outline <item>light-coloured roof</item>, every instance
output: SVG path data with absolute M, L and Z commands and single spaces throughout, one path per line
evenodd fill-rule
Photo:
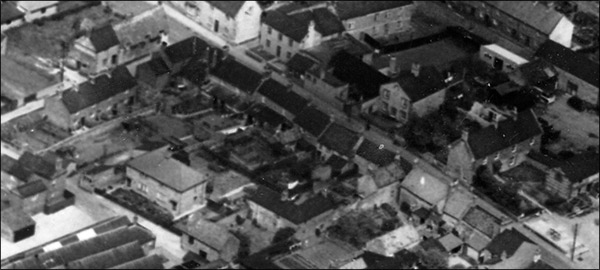
M 475 199 L 475 195 L 466 189 L 460 186 L 458 186 L 451 190 L 444 207 L 444 213 L 454 218 L 458 219 L 462 219 L 462 218 L 471 206 Z
M 198 216 L 197 218 L 190 220 L 186 228 L 186 233 L 190 235 L 196 239 L 216 250 L 222 250 L 225 246 L 228 240 L 232 238 L 235 238 L 226 228 L 222 226 L 207 220 L 205 220 Z
M 167 150 L 168 145 L 157 150 L 148 153 L 131 160 L 128 164 L 128 166 L 141 172 L 169 187 L 179 192 L 185 191 L 206 181 L 211 177 L 211 173 L 201 173 L 191 168 L 177 160 L 170 157 L 172 153 Z
M 517 65 L 521 65 L 529 62 L 528 60 L 504 48 L 496 44 L 491 44 L 487 45 L 481 46 L 506 58 L 507 59 L 517 64 Z
M 143 41 L 149 42 L 146 37 L 148 35 L 152 37 L 158 36 L 160 31 L 167 33 L 169 28 L 167 16 L 162 6 L 158 6 L 149 10 L 148 10 L 115 25 L 114 26 L 114 30 L 121 44 L 126 45 L 131 44 L 129 45 L 137 44 Z
M 473 230 L 471 234 L 465 239 L 465 244 L 469 245 L 469 246 L 478 251 L 480 251 L 484 249 L 491 241 L 491 239 L 480 232 L 476 230 Z
M 442 200 L 446 198 L 449 189 L 449 185 L 442 180 L 435 177 L 425 172 L 419 168 L 414 168 L 406 177 L 402 183 L 401 186 L 412 193 L 428 203 L 432 205 L 435 205 Z
M 455 235 L 451 233 L 450 233 L 446 235 L 438 239 L 438 240 L 444 247 L 447 251 L 450 251 L 458 247 L 463 244 L 463 241 Z
M 404 249 L 408 248 L 420 241 L 420 236 L 416 229 L 411 225 L 406 225 L 397 229 L 382 236 L 376 238 L 368 242 L 366 246 L 367 250 L 376 253 L 386 256 L 393 256 L 397 252 Z
M 40 9 L 49 7 L 55 5 L 56 5 L 60 2 L 58 1 L 17 1 L 17 5 L 21 8 L 26 11 L 36 11 Z
M 348 245 L 343 245 L 329 240 L 325 240 L 310 247 L 301 250 L 295 253 L 278 260 L 276 263 L 285 267 L 296 268 L 304 262 L 309 262 L 309 266 L 319 269 L 327 269 L 333 266 L 338 266 L 335 264 L 348 261 L 355 257 L 359 251 Z

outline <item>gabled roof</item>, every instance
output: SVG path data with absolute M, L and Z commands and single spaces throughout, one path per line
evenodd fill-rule
M 330 165 L 333 170 L 340 170 L 349 163 L 349 161 L 344 159 L 341 157 L 335 154 L 334 154 L 330 156 L 330 158 L 326 161 L 326 165 Z
M 421 238 L 414 226 L 410 225 L 404 225 L 388 233 L 378 237 L 368 242 L 366 246 L 367 250 L 378 253 L 382 255 L 390 256 L 419 242 Z
M 495 237 L 491 241 L 486 248 L 494 257 L 500 257 L 503 252 L 506 252 L 507 258 L 512 257 L 520 246 L 525 242 L 533 243 L 531 240 L 521 233 L 514 228 L 510 228 L 503 231 Z
M 549 39 L 542 44 L 536 52 L 535 56 L 543 59 L 549 62 L 555 66 L 569 73 L 574 76 L 579 78 L 598 88 L 599 86 L 600 67 L 597 63 L 591 60 L 584 55 L 571 50 L 554 41 Z
M 143 12 L 114 25 L 114 30 L 121 44 L 125 46 L 129 46 L 143 42 L 150 42 L 147 37 L 155 37 L 159 36 L 160 31 L 167 33 L 169 29 L 168 20 L 167 16 L 162 6 L 159 5 L 149 10 Z
M 445 251 L 450 251 L 462 245 L 463 241 L 455 235 L 451 233 L 437 239 L 440 243 L 444 247 Z
M 175 159 L 170 157 L 171 153 L 167 150 L 167 146 L 151 152 L 147 153 L 132 160 L 128 164 L 128 166 L 139 171 L 161 183 L 178 192 L 183 192 L 200 184 L 208 180 L 210 173 L 201 173 Z
M 18 163 L 18 161 L 6 155 L 1 155 L 1 170 L 15 177 L 21 181 L 26 182 L 30 179 L 29 178 L 33 173 Z
M 329 65 L 333 70 L 333 75 L 339 79 L 352 85 L 355 85 L 358 91 L 358 98 L 361 98 L 365 101 L 373 99 L 379 95 L 380 86 L 390 81 L 390 78 L 384 75 L 359 59 L 343 50 L 332 57 Z
M 125 263 L 144 257 L 144 252 L 141 247 L 140 244 L 134 241 L 90 256 L 69 263 L 69 268 L 74 269 L 106 269 Z
M 16 1 L 18 6 L 30 12 L 40 10 L 40 9 L 50 7 L 58 4 L 60 2 L 58 1 Z
M 43 192 L 47 190 L 47 188 L 45 184 L 40 180 L 36 181 L 33 181 L 17 187 L 16 190 L 19 195 L 24 198 L 27 198 L 38 194 Z
M 433 66 L 421 67 L 418 78 L 416 77 L 408 70 L 403 70 L 397 77 L 392 79 L 400 85 L 405 93 L 406 93 L 413 103 L 426 98 L 436 93 L 444 88 L 445 86 L 443 75 Z
M 210 5 L 220 10 L 230 17 L 235 17 L 243 6 L 245 2 L 246 1 L 207 1 Z
M 477 251 L 482 251 L 490 243 L 491 239 L 482 233 L 478 230 L 472 230 L 465 240 L 465 244 L 469 246 Z
M 402 187 L 407 190 L 414 194 L 431 205 L 435 205 L 446 197 L 448 192 L 449 188 L 448 184 L 441 180 L 427 173 L 419 168 L 414 168 L 405 178 L 401 184 Z
M 155 75 L 162 75 L 170 72 L 170 68 L 168 66 L 162 58 L 158 57 L 144 63 L 138 67 L 138 69 L 145 68 L 146 68 L 150 71 Z
M 186 79 L 195 85 L 199 86 L 203 83 L 206 78 L 207 72 L 207 64 L 199 58 L 194 58 L 184 66 L 178 75 Z
M 559 166 L 567 178 L 572 182 L 579 182 L 595 174 L 598 174 L 600 169 L 600 155 L 596 152 L 589 151 L 583 153 L 577 154 L 570 158 L 566 160 L 559 162 Z
M 520 21 L 546 34 L 550 34 L 559 22 L 564 16 L 564 15 L 552 8 L 541 4 L 528 1 L 484 1 L 488 4 L 497 8 Z
M 517 119 L 509 118 L 499 122 L 497 126 L 493 125 L 483 128 L 474 132 L 470 132 L 467 139 L 468 144 L 473 154 L 475 159 L 480 159 L 488 156 L 522 142 L 530 139 L 538 135 L 542 134 L 542 130 L 537 121 L 534 113 L 531 109 L 521 112 L 515 117 Z
M 279 11 L 280 10 L 267 11 L 262 22 L 297 42 L 301 42 L 308 33 L 309 26 L 312 20 L 315 24 L 315 31 L 319 32 L 322 36 L 329 36 L 333 34 L 340 33 L 345 30 L 339 19 L 326 8 L 316 8 L 318 9 L 313 9 L 291 15 L 287 15 Z
M 400 7 L 412 4 L 412 1 L 335 1 L 335 8 L 341 20 L 346 20 L 364 16 L 374 13 L 382 11 Z
M 235 238 L 227 229 L 221 225 L 215 223 L 204 219 L 201 216 L 190 221 L 185 228 L 184 234 L 185 233 L 196 239 L 200 241 L 206 245 L 218 251 L 222 251 L 225 247 L 226 244 L 231 238 Z
M 30 171 L 38 175 L 47 179 L 52 180 L 52 179 L 56 173 L 56 168 L 55 164 L 47 160 L 40 156 L 35 155 L 30 152 L 26 152 L 22 154 L 18 161 L 21 166 Z
M 287 122 L 286 118 L 275 111 L 264 105 L 260 104 L 255 104 L 246 112 L 253 117 L 254 117 L 260 121 L 268 123 L 272 127 L 277 127 L 282 124 Z
M 239 89 L 247 93 L 251 94 L 259 87 L 262 82 L 263 75 L 260 73 L 248 67 L 234 59 L 229 57 L 224 60 L 219 62 L 212 70 L 211 68 L 210 74 Z M 243 73 L 243 76 L 239 75 Z
M 465 222 L 489 237 L 494 237 L 494 233 L 496 232 L 496 227 L 500 225 L 501 221 L 480 207 L 476 206 L 470 208 L 466 214 L 463 219 Z
M 1 212 L 1 220 L 3 227 L 6 226 L 13 231 L 17 231 L 30 226 L 35 226 L 35 222 L 29 215 L 24 212 L 20 208 L 12 207 Z
M 359 134 L 343 126 L 336 123 L 330 125 L 319 139 L 319 143 L 323 145 L 329 149 L 335 151 L 340 154 L 346 156 L 354 156 L 354 148 L 357 144 L 360 138 Z
M 308 100 L 307 100 L 298 94 L 293 91 L 289 90 L 287 87 L 272 79 L 268 79 L 268 80 L 261 84 L 257 91 L 264 96 L 276 104 L 280 106 L 294 115 L 298 115 L 308 104 Z
M 456 219 L 461 220 L 473 203 L 474 203 L 475 195 L 466 189 L 459 186 L 460 187 L 453 188 L 450 193 L 448 197 L 444 206 L 444 213 Z
M 90 33 L 89 39 L 92 45 L 95 48 L 96 52 L 101 52 L 115 46 L 118 46 L 120 43 L 115 31 L 114 30 L 112 25 L 108 24 L 109 25 L 102 26 L 98 28 L 94 28 Z
M 320 194 L 315 195 L 298 204 L 294 201 L 282 201 L 280 194 L 268 188 L 259 185 L 257 189 L 251 193 L 248 199 L 253 202 L 272 212 L 281 217 L 286 219 L 291 222 L 298 225 L 306 222 L 330 210 L 334 209 L 336 205 L 333 200 Z
M 323 112 L 312 106 L 307 106 L 294 118 L 293 122 L 309 133 L 315 137 L 319 138 L 329 125 L 332 121 L 331 117 L 327 114 Z
M 125 66 L 118 66 L 111 74 L 111 76 L 104 75 L 97 77 L 93 83 L 89 80 L 79 85 L 76 90 L 74 89 L 70 89 L 62 93 L 62 100 L 69 113 L 73 114 L 123 92 L 131 89 L 137 85 L 136 81 Z
M 117 266 L 112 267 L 111 269 L 164 269 L 164 266 L 162 262 L 162 258 L 158 255 L 155 254 L 153 255 L 137 259 Z
M 0 5 L 1 11 L 0 9 L 1 15 L 1 23 L 3 24 L 16 19 L 24 17 L 24 13 L 19 10 L 12 2 L 2 2 L 1 7 Z
M 369 251 L 365 251 L 361 257 L 364 262 L 367 266 L 367 269 L 408 269 L 415 265 L 419 262 L 419 257 L 411 251 L 405 250 L 399 251 L 401 252 L 396 253 L 394 257 L 385 256 L 375 253 Z
M 357 150 L 356 154 L 361 157 L 372 163 L 382 167 L 386 166 L 392 163 L 395 159 L 396 154 L 395 153 L 384 148 L 367 139 L 364 139 Z
M 205 41 L 195 36 L 193 36 L 186 39 L 170 45 L 163 50 L 168 60 L 172 63 L 178 63 L 184 61 L 190 60 L 193 58 L 206 54 L 210 47 Z
M 306 73 L 309 69 L 318 64 L 317 62 L 301 53 L 297 53 L 292 56 L 292 57 L 286 64 L 288 70 L 302 75 Z

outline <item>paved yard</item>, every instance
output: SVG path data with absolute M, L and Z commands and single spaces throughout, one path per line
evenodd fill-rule
M 599 269 L 600 265 L 598 254 L 600 254 L 600 250 L 599 227 L 594 224 L 594 220 L 599 218 L 599 212 L 597 211 L 582 217 L 569 218 L 556 215 L 552 216 L 553 220 L 562 224 L 566 227 L 572 227 L 576 224 L 579 224 L 579 231 L 577 239 L 577 243 L 583 243 L 590 251 L 582 255 L 582 260 L 581 261 L 577 258 L 575 259 L 575 263 L 578 268 L 585 269 Z
M 592 112 L 578 112 L 572 108 L 566 103 L 569 97 L 566 95 L 557 98 L 556 102 L 549 106 L 544 114 L 537 114 L 549 122 L 557 130 L 561 130 L 561 137 L 558 142 L 548 147 L 550 151 L 558 152 L 571 149 L 576 150 L 583 150 L 592 145 L 597 147 L 599 143 L 598 137 L 599 133 L 599 116 Z

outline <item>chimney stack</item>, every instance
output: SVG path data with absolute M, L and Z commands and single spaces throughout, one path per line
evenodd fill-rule
M 468 142 L 468 139 L 469 131 L 466 129 L 464 129 L 462 130 L 461 139 L 466 142 L 467 140 Z
M 395 56 L 391 56 L 393 57 L 390 57 L 389 64 L 388 76 L 392 77 L 392 76 L 396 75 L 397 71 L 397 60 Z
M 413 63 L 411 66 L 411 72 L 415 77 L 419 77 L 420 69 L 421 69 L 421 65 L 417 63 Z

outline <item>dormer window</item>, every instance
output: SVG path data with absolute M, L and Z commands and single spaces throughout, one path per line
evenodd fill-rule
M 512 151 L 512 153 L 515 153 L 517 151 L 518 147 L 517 145 L 514 145 Z

